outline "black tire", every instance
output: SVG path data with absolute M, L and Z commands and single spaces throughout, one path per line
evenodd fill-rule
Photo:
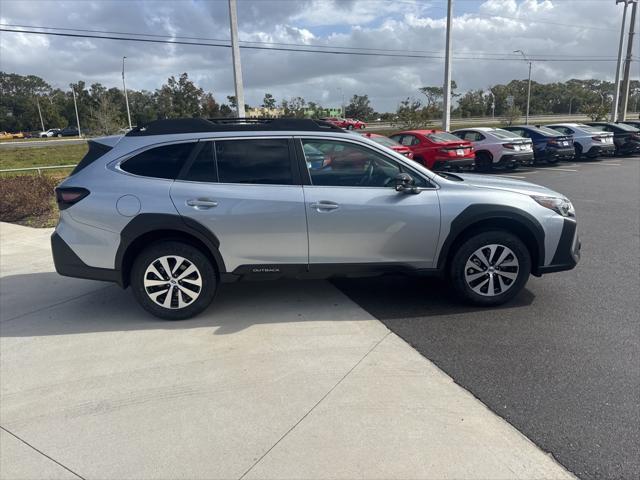
M 211 303 L 215 295 L 218 283 L 216 270 L 209 259 L 201 250 L 188 244 L 177 241 L 163 241 L 151 245 L 140 253 L 134 261 L 131 272 L 130 282 L 135 298 L 145 310 L 157 317 L 166 320 L 181 320 L 190 318 L 204 311 Z M 167 286 L 167 295 L 171 292 L 170 307 L 165 307 L 155 302 L 149 295 L 163 290 L 163 286 L 149 287 L 149 293 L 144 283 L 147 270 L 153 264 L 163 276 L 158 280 L 167 281 L 166 270 L 159 267 L 160 258 L 178 256 L 187 261 L 181 265 L 174 259 L 174 264 L 169 259 L 169 269 L 175 269 L 173 284 Z M 185 279 L 186 285 L 174 279 L 180 276 L 180 269 L 190 263 L 197 269 L 196 274 L 187 275 Z M 185 289 L 196 295 L 195 299 L 189 301 L 188 295 L 182 293 Z M 157 279 L 157 275 L 151 272 L 147 280 Z M 199 288 L 190 283 L 199 279 L 201 284 Z M 161 294 L 156 297 L 159 301 L 168 297 Z M 186 306 L 180 307 L 178 301 L 184 302 L 188 301 Z
M 514 162 L 509 164 L 505 167 L 507 170 L 514 171 L 518 169 L 519 165 L 517 162 Z
M 482 306 L 491 306 L 503 304 L 516 296 L 523 288 L 527 282 L 531 271 L 531 259 L 528 249 L 520 239 L 507 231 L 497 230 L 475 234 L 466 239 L 456 250 L 450 264 L 449 272 L 451 282 L 456 292 L 465 302 Z M 496 268 L 503 271 L 490 274 L 494 286 L 494 295 L 476 293 L 472 288 L 481 288 L 486 284 L 488 292 L 489 284 L 489 274 L 473 280 L 470 285 L 466 278 L 467 271 L 475 276 L 475 272 L 484 273 L 480 267 L 475 270 L 467 268 L 467 262 L 470 261 L 475 252 L 488 245 L 498 245 L 502 247 L 495 250 L 492 260 L 497 260 L 505 250 L 504 246 L 508 248 L 517 260 L 517 267 L 507 266 Z M 501 264 L 506 264 L 510 262 L 511 254 Z M 516 275 L 515 279 L 511 280 L 503 275 Z M 502 286 L 506 287 L 502 293 L 498 292 Z
M 487 172 L 491 171 L 493 167 L 492 164 L 492 158 L 489 153 L 482 151 L 484 152 L 477 152 L 475 160 L 475 167 L 476 171 L 483 172 Z
M 574 143 L 575 155 L 575 160 L 579 160 L 581 159 L 583 154 L 583 150 L 582 146 L 578 143 Z
M 347 126 L 348 131 L 349 130 L 353 130 L 354 128 L 354 126 L 350 124 L 350 125 Z

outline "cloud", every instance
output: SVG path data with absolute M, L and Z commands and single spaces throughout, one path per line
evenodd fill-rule
M 515 55 L 511 61 L 497 61 L 518 49 L 546 59 L 616 57 L 622 8 L 611 2 L 584 0 L 488 0 L 481 2 L 455 2 L 453 38 L 454 59 L 453 76 L 461 90 L 481 88 L 527 76 L 527 65 Z M 442 0 L 238 0 L 240 40 L 321 45 L 420 52 L 429 57 L 443 56 L 446 3 Z M 127 84 L 130 88 L 153 90 L 160 87 L 169 76 L 186 72 L 221 102 L 234 91 L 230 49 L 42 36 L 2 32 L 0 36 L 0 67 L 3 71 L 38 75 L 61 89 L 81 79 L 90 84 L 97 81 L 109 87 L 121 85 L 121 57 L 127 55 Z M 340 104 L 342 95 L 368 94 L 379 111 L 394 110 L 400 100 L 408 96 L 419 97 L 418 88 L 424 85 L 440 85 L 443 80 L 443 58 L 394 58 L 382 56 L 357 56 L 241 49 L 247 103 L 259 105 L 265 92 L 271 92 L 279 99 L 297 95 L 332 107 Z M 229 38 L 227 1 L 154 2 L 85 1 L 80 9 L 77 2 L 59 2 L 54 9 L 49 2 L 2 0 L 2 23 L 145 33 L 175 37 Z M 544 82 L 593 77 L 612 80 L 616 62 L 553 62 L 534 62 L 533 79 Z

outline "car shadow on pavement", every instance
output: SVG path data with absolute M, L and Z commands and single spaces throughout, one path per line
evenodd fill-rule
M 262 282 L 241 282 L 221 285 L 212 305 L 203 313 L 194 318 L 182 321 L 165 321 L 155 318 L 140 307 L 129 290 L 123 290 L 115 285 L 101 282 L 87 282 L 61 277 L 53 271 L 4 277 L 0 307 L 0 337 L 27 337 L 157 329 L 172 330 L 182 329 L 211 328 L 214 335 L 232 334 L 262 324 L 354 320 L 371 321 L 370 314 L 380 319 L 446 315 L 487 310 L 477 307 L 461 305 L 442 280 L 392 276 L 352 279 L 338 279 L 331 283 L 320 280 L 285 280 Z M 532 302 L 533 295 L 525 290 L 504 309 L 525 306 Z M 334 285 L 356 303 L 356 305 L 334 288 Z M 39 295 L 48 288 L 46 298 Z M 6 308 L 11 301 L 11 309 Z M 363 312 L 360 306 L 370 313 Z
M 221 285 L 211 306 L 204 312 L 194 318 L 182 321 L 164 321 L 153 316 L 142 309 L 135 300 L 130 290 L 123 290 L 114 284 L 66 278 L 54 272 L 43 272 L 2 277 L 2 298 L 0 302 L 0 337 L 32 337 L 52 335 L 68 335 L 98 332 L 111 332 L 159 329 L 168 330 L 211 328 L 214 335 L 232 334 L 260 324 L 269 324 L 348 320 L 353 321 L 371 321 L 371 317 L 342 294 L 328 282 L 319 280 L 296 281 L 288 280 L 261 282 L 241 282 Z
M 481 311 L 490 312 L 496 310 L 501 310 L 525 307 L 531 304 L 536 296 L 529 290 L 525 288 L 515 299 L 504 305 L 496 307 L 480 307 L 463 303 L 456 295 L 446 280 L 430 277 L 384 276 L 358 279 L 336 279 L 331 282 L 350 298 L 375 317 L 382 320 L 387 319 L 422 317 L 463 314 Z

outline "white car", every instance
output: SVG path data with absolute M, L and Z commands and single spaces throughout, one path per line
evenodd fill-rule
M 601 155 L 613 155 L 615 151 L 614 137 L 613 133 L 605 132 L 594 127 L 588 125 L 576 123 L 562 123 L 558 124 L 546 125 L 546 127 L 554 130 L 566 135 L 572 135 L 577 159 L 584 155 L 588 158 L 595 158 Z
M 46 131 L 42 131 L 39 133 L 39 137 L 42 138 L 48 138 L 56 136 L 59 133 L 60 129 L 54 128 Z
M 534 160 L 533 145 L 531 140 L 517 135 L 512 132 L 497 128 L 483 127 L 475 127 L 453 131 L 452 134 L 462 139 L 467 140 L 472 142 L 476 152 L 476 161 L 475 165 L 478 170 L 490 170 L 494 167 L 502 167 L 513 169 L 522 164 L 531 164 Z

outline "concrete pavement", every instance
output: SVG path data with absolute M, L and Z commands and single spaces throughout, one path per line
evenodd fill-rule
M 227 284 L 222 287 L 213 305 L 199 318 L 182 322 L 161 322 L 149 316 L 136 305 L 130 293 L 112 285 L 60 277 L 54 274 L 47 241 L 50 231 L 0 224 L 0 372 L 1 478 L 279 478 L 505 478 L 556 479 L 573 478 L 565 469 L 326 281 Z

